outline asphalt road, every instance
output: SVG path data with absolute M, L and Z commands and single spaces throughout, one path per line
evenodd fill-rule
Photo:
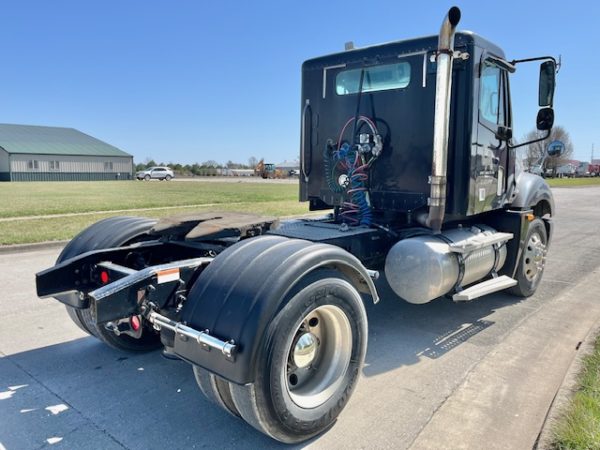
M 600 306 L 592 282 L 598 279 L 600 263 L 600 188 L 555 189 L 557 206 L 556 229 L 542 285 L 534 297 L 524 300 L 500 293 L 463 305 L 444 299 L 420 306 L 403 303 L 384 290 L 379 305 L 369 307 L 369 348 L 363 375 L 355 394 L 336 424 L 325 434 L 304 445 L 314 448 L 522 448 L 524 442 L 533 444 L 549 406 L 575 352 L 576 345 L 600 318 Z M 35 298 L 34 273 L 53 264 L 59 250 L 51 249 L 13 254 L 0 254 L 0 449 L 35 449 L 45 447 L 73 449 L 276 448 L 283 447 L 207 402 L 200 393 L 187 363 L 164 360 L 158 353 L 135 355 L 113 351 L 77 329 L 58 302 Z

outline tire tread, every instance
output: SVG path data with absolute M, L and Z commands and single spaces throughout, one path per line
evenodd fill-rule
M 219 406 L 228 413 L 236 417 L 240 417 L 240 414 L 232 398 L 232 394 L 231 390 L 234 385 L 210 372 L 207 370 L 198 366 L 194 366 L 193 370 L 196 381 L 200 389 L 206 398 L 213 403 Z
M 522 253 L 518 263 L 515 278 L 517 280 L 517 284 L 506 291 L 512 295 L 525 298 L 533 295 L 539 286 L 544 273 L 543 270 L 538 279 L 533 286 L 524 276 L 522 266 L 524 259 L 524 254 Z M 531 230 L 535 227 L 539 227 L 541 233 L 546 245 L 548 244 L 548 238 L 546 228 L 541 218 L 537 217 L 530 225 L 529 230 Z M 530 237 L 530 231 L 528 231 L 525 241 L 526 245 Z

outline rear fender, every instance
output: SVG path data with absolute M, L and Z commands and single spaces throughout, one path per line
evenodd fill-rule
M 376 289 L 365 268 L 357 258 L 339 247 L 277 236 L 260 236 L 234 245 L 223 252 L 203 271 L 190 291 L 181 315 L 182 322 L 198 330 L 209 330 L 210 334 L 227 341 L 234 340 L 239 349 L 235 362 L 225 359 L 220 353 L 203 349 L 193 341 L 175 338 L 174 353 L 189 361 L 238 384 L 245 384 L 254 381 L 255 362 L 269 325 L 278 312 L 285 304 L 293 287 L 304 277 L 318 268 L 334 268 L 347 276 L 357 289 L 371 295 L 374 301 L 378 300 Z

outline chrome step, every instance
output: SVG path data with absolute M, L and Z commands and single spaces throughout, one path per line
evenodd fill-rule
M 452 297 L 454 301 L 470 301 L 482 296 L 495 292 L 503 290 L 516 285 L 518 281 L 505 275 L 502 276 L 496 277 L 474 285 L 455 294 Z
M 449 245 L 451 251 L 455 253 L 469 253 L 476 250 L 496 244 L 505 242 L 513 238 L 513 233 L 496 232 L 489 235 L 486 231 L 464 240 L 453 243 Z

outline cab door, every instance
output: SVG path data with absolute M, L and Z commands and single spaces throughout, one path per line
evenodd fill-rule
M 474 168 L 474 192 L 471 192 L 472 199 L 473 213 L 478 213 L 502 207 L 506 199 L 509 156 L 507 130 L 510 130 L 510 111 L 508 99 L 508 74 L 506 70 L 495 63 L 493 59 L 488 58 L 484 55 L 481 61 L 479 73 L 478 120 L 477 147 Z

